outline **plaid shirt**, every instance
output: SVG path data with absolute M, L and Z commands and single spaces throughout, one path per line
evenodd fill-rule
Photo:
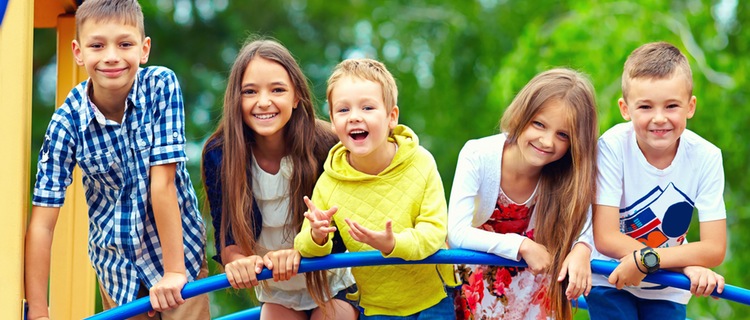
M 34 206 L 59 207 L 63 205 L 66 187 L 72 182 L 72 172 L 76 164 L 81 168 L 89 212 L 89 255 L 97 275 L 111 297 L 120 305 L 135 300 L 141 281 L 150 288 L 160 280 L 163 274 L 162 251 L 158 237 L 149 192 L 149 172 L 151 166 L 177 163 L 175 181 L 182 221 L 184 247 L 188 281 L 196 279 L 204 257 L 205 227 L 199 211 L 197 200 L 186 166 L 184 126 L 184 109 L 181 91 L 175 74 L 164 66 L 139 69 L 133 86 L 125 102 L 125 111 L 122 124 L 106 119 L 88 98 L 88 81 L 83 82 L 71 90 L 64 103 L 54 114 L 46 132 L 39 158 L 33 201 Z

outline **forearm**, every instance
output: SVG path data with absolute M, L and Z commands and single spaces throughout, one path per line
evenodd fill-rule
M 689 266 L 700 266 L 708 268 L 716 267 L 722 263 L 725 255 L 725 250 L 721 246 L 710 241 L 703 240 L 697 242 L 680 245 L 667 248 L 655 248 L 660 258 L 660 268 L 681 268 Z
M 163 263 L 165 272 L 186 273 L 184 258 L 183 231 L 181 217 L 181 212 L 178 205 L 176 189 L 173 183 L 172 185 L 164 186 L 162 190 L 151 190 L 159 197 L 152 197 L 152 205 L 157 229 L 162 250 Z
M 645 246 L 644 244 L 629 236 L 619 232 L 615 233 L 609 233 L 605 235 L 597 235 L 595 231 L 595 244 L 597 251 L 607 256 L 615 259 L 619 259 L 628 254 L 632 254 L 633 250 L 639 250 Z
M 224 248 L 221 252 L 221 258 L 224 265 L 228 264 L 236 260 L 247 257 L 249 255 L 243 251 L 238 245 L 229 245 Z
M 48 287 L 48 282 L 50 271 L 51 248 L 53 239 L 54 226 L 59 208 L 52 208 L 34 207 L 32 210 L 32 218 L 26 233 L 25 250 L 25 272 L 24 276 L 25 284 L 25 293 L 29 308 L 28 319 L 34 319 L 39 317 L 48 316 L 48 305 L 47 301 Z

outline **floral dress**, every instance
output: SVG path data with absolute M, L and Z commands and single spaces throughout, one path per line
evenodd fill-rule
M 478 265 L 457 265 L 457 274 L 462 284 L 455 297 L 456 315 L 458 319 L 547 319 L 548 315 L 544 307 L 546 303 L 548 276 L 544 274 L 534 275 L 527 268 Z M 515 233 L 523 235 L 533 240 L 533 226 L 531 222 L 532 214 L 535 203 L 535 193 L 523 204 L 515 203 L 505 195 L 501 188 L 494 211 L 488 221 L 478 228 L 497 233 Z

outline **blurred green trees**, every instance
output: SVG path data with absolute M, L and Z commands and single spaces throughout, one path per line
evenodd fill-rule
M 347 3 L 321 1 L 142 0 L 148 34 L 153 40 L 149 64 L 170 66 L 180 78 L 186 104 L 189 164 L 196 189 L 201 194 L 200 156 L 202 145 L 220 118 L 226 79 L 236 53 L 249 33 L 274 37 L 290 49 L 313 84 L 321 116 L 325 118 L 325 82 L 333 66 L 346 57 L 365 56 L 383 60 L 399 82 L 400 121 L 412 127 L 436 158 L 448 194 L 450 190 L 458 152 L 466 140 L 497 133 L 499 116 L 518 90 L 536 73 L 555 66 L 568 66 L 589 74 L 597 90 L 601 132 L 622 120 L 616 109 L 622 66 L 628 54 L 642 43 L 662 40 L 677 44 L 688 56 L 693 69 L 698 108 L 688 127 L 723 149 L 730 247 L 724 264 L 717 269 L 731 284 L 750 288 L 750 275 L 742 271 L 750 261 L 750 185 L 747 181 L 750 171 L 745 159 L 750 155 L 750 113 L 748 88 L 750 32 L 741 32 L 750 19 L 748 2 L 726 1 L 551 1 L 484 0 L 468 1 L 373 1 L 352 0 Z M 38 29 L 35 34 L 35 78 L 32 156 L 35 160 L 41 138 L 54 106 L 54 32 Z M 690 318 L 741 318 L 750 308 L 731 301 L 693 298 L 687 310 Z M 250 291 L 213 293 L 213 313 L 216 317 L 255 305 Z M 212 231 L 209 227 L 208 256 L 214 255 Z M 697 228 L 693 227 L 687 239 L 698 240 Z M 209 262 L 212 272 L 220 272 L 214 262 Z M 208 226 L 211 217 L 204 211 Z

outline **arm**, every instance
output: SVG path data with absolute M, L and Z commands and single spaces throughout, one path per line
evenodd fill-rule
M 451 248 L 461 248 L 494 254 L 505 258 L 517 261 L 520 259 L 519 250 L 522 243 L 527 238 L 517 234 L 501 234 L 477 228 L 472 225 L 475 215 L 490 217 L 491 212 L 480 212 L 482 202 L 488 199 L 481 199 L 480 190 L 489 186 L 488 175 L 499 174 L 495 172 L 485 173 L 483 169 L 487 164 L 482 164 L 478 155 L 479 151 L 468 142 L 461 151 L 459 156 L 450 196 L 450 201 L 448 209 L 448 242 Z M 479 208 L 476 207 L 479 202 Z
M 151 299 L 152 305 L 156 311 L 168 310 L 184 303 L 180 291 L 187 282 L 187 277 L 184 259 L 183 233 L 180 208 L 177 199 L 177 192 L 175 184 L 176 163 L 152 166 L 150 170 L 150 187 L 152 207 L 154 212 L 155 223 L 162 250 L 162 254 L 164 269 L 164 274 L 161 280 L 151 288 Z
M 26 233 L 25 254 L 25 290 L 29 308 L 27 318 L 31 320 L 49 317 L 47 300 L 48 288 L 48 282 L 50 271 L 50 259 L 53 236 L 55 225 L 59 214 L 60 208 L 56 207 L 47 207 L 33 206 L 31 219 Z
M 306 219 L 304 219 L 300 232 L 296 236 L 294 240 L 294 249 L 298 250 L 302 257 L 316 257 L 328 255 L 332 252 L 333 246 L 330 236 L 325 239 L 314 239 L 313 234 L 313 226 L 310 219 L 317 220 L 314 215 L 310 215 L 311 211 L 305 213 Z M 319 208 L 323 209 L 327 208 L 327 202 L 324 201 L 322 194 L 331 194 L 325 187 L 325 174 L 323 174 L 316 184 L 313 193 L 313 197 L 312 202 L 308 199 L 305 201 L 309 209 L 311 205 L 315 208 Z M 322 223 L 316 223 L 318 228 L 323 232 L 327 228 L 336 228 L 331 219 L 331 224 Z M 332 215 L 331 210 L 326 210 Z M 326 242 L 318 243 L 323 240 Z
M 387 257 L 396 257 L 408 260 L 421 260 L 434 253 L 445 245 L 447 233 L 447 210 L 443 186 L 434 160 L 430 155 L 428 160 L 416 165 L 429 165 L 431 168 L 425 182 L 425 189 L 419 206 L 420 210 L 414 221 L 414 227 L 404 229 L 397 233 L 393 234 L 395 244 L 390 254 L 383 255 Z M 428 156 L 427 150 L 423 150 Z M 405 180 L 403 181 L 407 183 L 412 183 Z

